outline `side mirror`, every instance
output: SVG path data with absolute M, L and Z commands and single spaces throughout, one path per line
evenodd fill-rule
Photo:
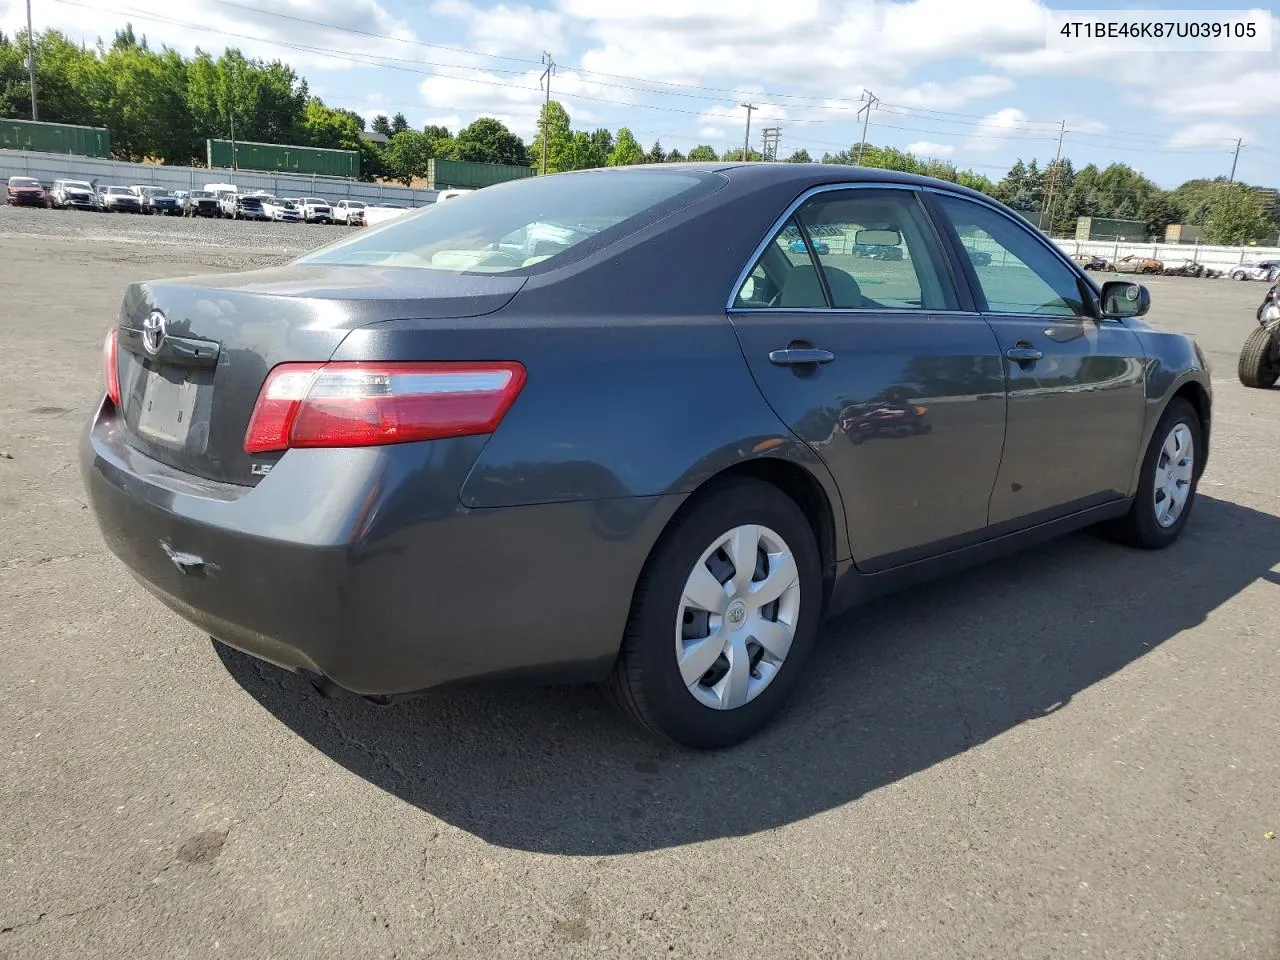
M 1146 314 L 1150 307 L 1150 294 L 1145 286 L 1130 281 L 1116 280 L 1103 283 L 1100 297 L 1102 314 L 1104 318 L 1140 317 Z

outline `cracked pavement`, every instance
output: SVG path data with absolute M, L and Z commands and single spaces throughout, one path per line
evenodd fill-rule
M 100 544 L 73 461 L 79 432 L 100 391 L 99 346 L 127 280 L 263 263 L 262 245 L 182 245 L 179 219 L 161 252 L 106 242 L 81 223 L 38 234 L 39 218 L 77 215 L 24 210 L 21 229 L 0 209 L 0 340 L 5 346 L 0 402 L 0 468 L 0 721 L 6 754 L 0 766 L 0 958 L 411 957 L 698 957 L 1055 958 L 1280 960 L 1280 842 L 1264 838 L 1280 829 L 1280 486 L 1280 391 L 1244 391 L 1234 366 L 1263 285 L 1153 278 L 1154 320 L 1196 334 L 1215 367 L 1216 407 L 1211 462 L 1183 542 L 1159 555 L 1127 551 L 1082 534 L 872 605 L 827 626 L 801 698 L 773 728 L 748 745 L 715 756 L 678 751 L 638 736 L 591 690 L 500 686 L 444 691 L 392 708 L 317 699 L 305 681 L 212 645 L 146 594 Z

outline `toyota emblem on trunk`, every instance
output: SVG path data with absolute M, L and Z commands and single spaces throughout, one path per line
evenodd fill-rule
M 166 335 L 166 317 L 161 311 L 152 311 L 144 320 L 142 326 L 142 339 L 145 350 L 152 355 L 158 354 L 161 348 Z

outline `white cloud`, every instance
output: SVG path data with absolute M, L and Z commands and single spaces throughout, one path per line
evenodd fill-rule
M 585 69 L 731 88 L 747 78 L 770 89 L 788 83 L 813 94 L 855 98 L 863 87 L 888 86 L 905 83 L 918 66 L 940 60 L 1000 52 L 1024 52 L 1043 46 L 1045 8 L 1034 0 L 991 0 L 979 6 L 946 0 L 904 0 L 888 4 L 879 0 L 798 0 L 787 5 L 784 17 L 773 0 L 749 0 L 729 5 L 720 0 L 614 0 L 559 0 L 558 9 L 570 23 L 594 42 L 581 59 Z M 991 89 L 1007 89 L 1006 80 L 985 80 Z
M 971 136 L 966 145 L 969 150 L 984 152 L 994 152 L 1004 145 L 1006 141 L 1021 134 L 1026 135 L 1028 118 L 1021 110 L 1014 108 L 1005 108 L 982 118 L 975 131 Z
M 952 109 L 962 106 L 972 100 L 987 98 L 1012 91 L 1015 87 L 1014 82 L 1006 77 L 991 75 L 973 75 L 945 83 L 930 81 L 895 90 L 891 89 L 879 94 L 882 100 L 908 108 L 940 110 Z
M 715 140 L 721 140 L 727 136 L 726 131 L 722 128 L 710 125 L 699 128 L 699 136 L 705 138 Z
M 1176 133 L 1169 140 L 1167 146 L 1173 149 L 1198 147 L 1217 148 L 1227 150 L 1231 148 L 1236 137 L 1248 139 L 1251 135 L 1249 131 L 1237 125 L 1212 122 L 1194 124 Z
M 908 152 L 920 157 L 943 158 L 953 155 L 955 149 L 953 145 L 940 144 L 927 141 L 919 141 L 908 144 L 905 148 Z
M 511 129 L 527 139 L 535 134 L 538 118 L 546 94 L 538 85 L 540 71 L 535 68 L 520 76 L 507 76 L 484 72 L 469 72 L 465 75 L 450 76 L 432 75 L 420 82 L 419 90 L 425 106 L 457 115 L 492 116 L 502 120 Z M 553 98 L 561 101 L 575 126 L 581 127 L 596 123 L 600 118 L 591 101 L 576 100 L 575 95 L 580 94 L 586 97 L 600 97 L 610 94 L 607 89 L 585 81 L 575 72 L 567 71 L 556 76 L 553 86 Z
M 342 69 L 358 66 L 351 59 L 386 57 L 412 58 L 416 49 L 412 29 L 375 0 L 345 0 L 340 4 L 317 0 L 244 0 L 244 6 L 229 6 L 205 0 L 189 0 L 177 6 L 170 0 L 130 0 L 127 15 L 111 9 L 53 3 L 39 4 L 33 24 L 36 30 L 58 29 L 74 41 L 92 45 L 100 38 L 109 43 L 116 30 L 131 22 L 136 33 L 147 36 L 152 47 L 169 46 L 189 56 L 198 47 L 218 54 L 226 47 L 237 47 L 248 56 L 283 60 L 301 72 L 310 69 Z M 0 27 L 12 32 L 25 27 L 25 0 L 0 0 Z M 324 23 L 359 32 L 336 32 Z
M 467 47 L 491 54 L 516 54 L 527 59 L 533 50 L 557 51 L 566 48 L 562 15 L 552 11 L 534 9 L 527 5 L 509 6 L 501 3 L 485 9 L 465 0 L 438 0 L 428 8 L 432 16 L 460 19 L 466 23 L 469 36 Z

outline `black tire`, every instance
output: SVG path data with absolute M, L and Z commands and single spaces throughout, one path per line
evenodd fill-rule
M 1203 465 L 1203 429 L 1198 414 L 1189 401 L 1182 397 L 1175 397 L 1169 402 L 1157 425 L 1142 461 L 1140 479 L 1136 495 L 1128 513 L 1103 527 L 1101 532 L 1117 542 L 1143 549 L 1164 549 L 1177 540 L 1193 509 Z M 1194 456 L 1190 490 L 1181 512 L 1169 527 L 1161 526 L 1156 518 L 1154 494 L 1155 490 L 1156 466 L 1167 438 L 1178 424 L 1185 424 L 1191 432 Z
M 606 689 L 624 713 L 649 732 L 696 749 L 719 749 L 741 742 L 759 731 L 780 711 L 796 687 L 814 645 L 821 616 L 823 589 L 820 554 L 812 529 L 798 505 L 775 486 L 754 479 L 740 478 L 717 484 L 696 495 L 671 522 L 649 558 L 637 583 L 621 649 Z M 744 705 L 724 711 L 700 703 L 682 681 L 673 644 L 673 631 L 686 581 L 702 553 L 720 536 L 742 524 L 761 524 L 783 538 L 796 560 L 801 598 L 792 644 L 772 682 Z
M 1280 377 L 1280 344 L 1275 343 L 1275 338 L 1269 329 L 1259 326 L 1254 329 L 1244 343 L 1238 362 L 1238 376 L 1241 383 L 1250 388 L 1268 389 L 1274 386 Z

